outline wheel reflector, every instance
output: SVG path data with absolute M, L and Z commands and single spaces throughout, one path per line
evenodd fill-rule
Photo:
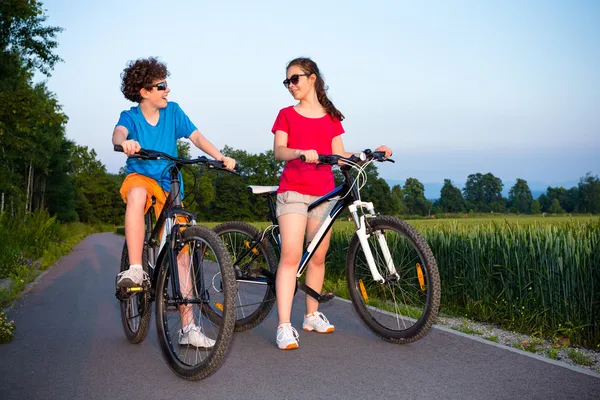
M 421 290 L 425 291 L 424 275 L 423 274 L 422 269 L 419 263 L 417 263 L 416 266 L 417 275 L 419 283 Z
M 362 295 L 365 301 L 365 303 L 368 303 L 369 300 L 368 297 L 365 287 L 362 280 L 359 280 L 359 287 Z

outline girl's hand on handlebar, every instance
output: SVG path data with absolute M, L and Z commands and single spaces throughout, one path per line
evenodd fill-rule
M 303 161 L 307 163 L 317 163 L 318 161 L 318 156 L 319 156 L 316 150 L 306 150 L 300 151 L 299 157 L 300 156 L 304 156 L 304 160 Z
M 141 147 L 139 143 L 137 141 L 133 140 L 126 140 L 121 143 L 123 150 L 123 151 L 127 156 L 131 156 L 140 151 Z
M 392 156 L 392 149 L 384 145 L 382 145 L 375 149 L 375 152 L 385 152 L 385 158 L 390 158 L 388 157 Z
M 233 170 L 235 168 L 236 164 L 236 160 L 232 158 L 224 156 L 220 161 L 222 162 L 225 168 L 229 170 Z

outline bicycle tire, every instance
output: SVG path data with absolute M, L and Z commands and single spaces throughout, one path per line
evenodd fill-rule
M 239 221 L 232 221 L 218 225 L 213 229 L 223 241 L 231 258 L 237 276 L 244 276 L 254 269 L 256 275 L 261 268 L 267 268 L 274 276 L 278 266 L 277 258 L 273 247 L 267 238 L 261 241 L 256 248 L 259 254 L 251 253 L 235 264 L 239 254 L 249 247 L 244 241 L 250 242 L 261 234 L 257 228 L 247 223 Z M 236 300 L 236 314 L 235 331 L 240 332 L 248 330 L 258 325 L 268 316 L 274 305 L 275 301 L 274 282 L 263 284 L 248 283 L 237 279 L 238 288 Z M 212 318 L 220 318 L 219 313 L 213 310 Z
M 202 302 L 189 306 L 194 318 L 193 323 L 200 327 L 205 335 L 215 340 L 214 346 L 205 348 L 188 345 L 181 345 L 179 341 L 183 320 L 173 322 L 169 315 L 177 314 L 181 317 L 181 303 L 174 303 L 172 290 L 170 268 L 178 267 L 170 265 L 169 248 L 162 260 L 156 286 L 156 319 L 158 338 L 163 356 L 168 365 L 177 376 L 187 380 L 197 380 L 205 378 L 215 372 L 224 360 L 230 344 L 234 330 L 235 316 L 234 312 L 236 287 L 233 268 L 224 245 L 218 236 L 209 228 L 194 226 L 181 231 L 181 239 L 184 246 L 177 255 L 184 254 L 184 248 L 191 252 L 191 268 L 189 283 L 193 285 L 187 291 L 197 296 L 195 300 Z M 208 294 L 206 269 L 218 269 L 221 277 L 223 313 L 222 318 L 213 326 L 203 317 L 205 308 L 210 299 L 204 299 Z M 179 273 L 180 289 L 185 279 Z M 194 316 L 194 306 L 198 312 Z
M 434 322 L 439 311 L 441 288 L 437 264 L 430 248 L 419 232 L 407 223 L 397 218 L 388 216 L 381 216 L 366 219 L 369 246 L 373 255 L 378 271 L 386 279 L 383 284 L 374 281 L 357 234 L 353 236 L 349 246 L 346 272 L 348 288 L 352 302 L 361 319 L 370 330 L 386 341 L 401 344 L 413 342 L 425 336 Z M 398 278 L 390 274 L 383 255 L 377 243 L 375 232 L 384 232 Z
M 125 335 L 130 343 L 137 344 L 142 342 L 147 335 L 149 328 L 151 316 L 149 287 L 142 292 L 132 294 L 125 300 L 120 300 L 120 309 L 121 319 Z M 121 273 L 129 268 L 129 260 L 127 244 L 125 241 L 122 253 L 120 268 Z M 144 244 L 142 255 L 142 266 L 145 272 L 148 273 L 148 267 L 147 256 L 148 246 Z

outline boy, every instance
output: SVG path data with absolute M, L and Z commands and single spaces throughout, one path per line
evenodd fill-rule
M 112 135 L 113 144 L 120 144 L 129 157 L 142 148 L 164 152 L 177 157 L 177 139 L 184 138 L 190 139 L 194 145 L 212 157 L 223 162 L 226 168 L 232 170 L 237 162 L 233 159 L 225 156 L 204 137 L 177 104 L 166 100 L 170 91 L 166 79 L 169 74 L 165 64 L 152 57 L 129 62 L 122 74 L 121 91 L 128 100 L 138 103 L 138 105 L 122 112 Z M 125 223 L 125 233 L 129 254 L 129 269 L 119 274 L 118 287 L 140 286 L 148 277 L 141 266 L 144 235 L 144 215 L 150 206 L 152 197 L 156 198 L 155 213 L 158 218 L 170 189 L 169 173 L 164 173 L 170 162 L 166 160 L 146 161 L 128 157 L 126 171 L 127 175 L 120 190 L 120 194 L 126 204 Z M 197 347 L 213 347 L 214 341 L 206 336 L 195 326 L 192 313 L 182 309 L 182 330 L 180 334 L 180 344 L 192 344 Z

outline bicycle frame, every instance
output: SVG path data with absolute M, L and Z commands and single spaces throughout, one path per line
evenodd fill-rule
M 155 295 L 154 289 L 160 270 L 157 266 L 160 266 L 165 256 L 173 258 L 175 252 L 166 250 L 174 250 L 176 245 L 180 242 L 180 229 L 175 229 L 180 224 L 174 223 L 180 215 L 187 217 L 190 225 L 196 225 L 196 214 L 183 209 L 180 194 L 179 168 L 175 165 L 170 168 L 171 186 L 171 190 L 166 200 L 165 205 L 162 210 L 155 223 L 153 223 L 153 211 L 149 209 L 145 216 L 145 242 L 148 246 L 148 265 L 150 273 L 151 285 L 151 298 L 154 299 Z M 171 283 L 173 291 L 178 301 L 183 299 L 180 289 L 178 269 L 169 271 L 171 278 Z M 177 260 L 171 258 L 171 265 L 177 265 Z M 153 196 L 152 201 L 152 206 L 154 206 L 156 200 Z
M 145 242 L 148 246 L 148 265 L 150 273 L 150 294 L 152 301 L 155 296 L 154 286 L 158 279 L 160 268 L 156 268 L 162 264 L 164 257 L 169 257 L 171 266 L 178 264 L 175 254 L 176 246 L 182 245 L 180 225 L 178 217 L 183 216 L 187 219 L 186 226 L 196 225 L 196 214 L 183 209 L 181 194 L 180 172 L 185 164 L 203 163 L 210 168 L 218 168 L 223 169 L 223 163 L 209 160 L 204 157 L 189 160 L 176 158 L 165 153 L 141 149 L 136 155 L 143 159 L 157 159 L 164 158 L 174 163 L 169 169 L 169 174 L 171 185 L 171 189 L 159 216 L 156 222 L 152 225 L 152 211 L 145 214 Z M 187 299 L 181 294 L 178 268 L 170 268 L 169 274 L 175 301 L 185 304 L 198 303 L 203 301 Z M 114 145 L 115 151 L 124 151 L 120 145 Z M 201 276 L 204 272 L 201 267 L 198 272 Z M 200 287 L 203 294 L 205 287 Z M 155 204 L 154 197 L 151 205 Z
M 377 270 L 373 256 L 367 240 L 371 233 L 366 228 L 365 215 L 359 215 L 359 209 L 365 209 L 369 216 L 376 216 L 372 202 L 365 202 L 360 200 L 359 191 L 354 179 L 349 172 L 350 167 L 342 166 L 341 170 L 344 177 L 344 183 L 307 206 L 309 211 L 328 201 L 335 201 L 334 205 L 326 218 L 321 224 L 313 239 L 305 249 L 298 267 L 297 279 L 301 277 L 306 270 L 309 262 L 315 251 L 331 228 L 343 209 L 347 207 L 351 214 L 356 227 L 356 232 L 366 257 L 369 268 L 374 280 L 380 283 L 385 283 L 385 280 Z M 380 247 L 384 256 L 390 275 L 397 279 L 398 277 L 385 237 L 381 232 L 375 232 Z M 269 219 L 273 224 L 276 235 L 276 242 L 279 248 L 281 246 L 273 196 L 271 192 L 268 196 L 269 214 Z M 297 280 L 299 288 L 312 297 L 319 301 L 324 300 L 323 296 L 299 280 Z M 252 244 L 239 256 L 234 265 L 241 260 L 261 242 L 262 238 L 255 238 Z M 250 283 L 266 283 L 258 278 L 254 279 L 250 278 L 243 280 Z M 265 235 L 261 233 L 261 237 Z

